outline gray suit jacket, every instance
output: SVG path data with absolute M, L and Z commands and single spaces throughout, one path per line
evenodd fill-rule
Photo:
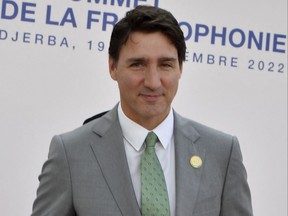
M 37 197 L 34 203 L 32 216 L 70 216 L 74 215 L 83 216 L 140 216 L 141 212 L 137 203 L 128 167 L 123 141 L 122 133 L 118 118 L 116 107 L 103 116 L 71 132 L 54 137 L 51 142 L 48 159 L 44 165 L 39 179 L 40 183 L 37 193 Z M 212 129 L 182 117 L 174 112 L 175 120 L 174 136 L 175 140 L 176 168 L 176 216 L 252 216 L 252 211 L 250 193 L 245 169 L 242 163 L 242 157 L 238 142 L 236 138 Z M 203 161 L 203 165 L 198 169 L 191 166 L 189 161 L 192 155 L 199 155 Z

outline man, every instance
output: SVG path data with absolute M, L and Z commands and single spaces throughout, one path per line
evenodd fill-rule
M 42 173 L 39 177 L 40 183 L 33 209 L 33 216 L 42 216 L 46 215 L 65 216 L 71 215 L 86 216 L 98 215 L 103 216 L 141 216 L 162 216 L 252 216 L 252 211 L 250 193 L 238 141 L 235 137 L 223 133 L 182 117 L 171 108 L 171 104 L 176 93 L 185 58 L 186 47 L 183 34 L 175 18 L 168 12 L 162 9 L 146 6 L 140 6 L 130 12 L 114 27 L 111 38 L 109 52 L 109 68 L 112 79 L 118 82 L 120 94 L 120 102 L 110 111 L 98 116 L 74 131 L 54 137 L 51 143 L 48 160 L 43 167 Z

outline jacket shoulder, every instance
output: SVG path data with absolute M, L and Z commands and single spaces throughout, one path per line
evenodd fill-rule
M 175 130 L 179 130 L 183 133 L 188 136 L 190 135 L 192 131 L 196 131 L 198 134 L 200 139 L 211 140 L 215 141 L 213 142 L 221 141 L 223 142 L 224 140 L 229 141 L 231 142 L 234 136 L 219 130 L 203 124 L 193 120 L 187 118 L 175 113 Z
M 85 120 L 83 125 L 71 131 L 60 134 L 59 136 L 65 145 L 76 145 L 83 144 L 89 142 L 92 138 L 95 139 L 95 136 L 98 137 L 104 136 L 106 132 L 110 130 L 110 128 L 115 126 L 119 121 L 118 120 L 117 112 L 113 109 L 114 110 L 103 112 Z

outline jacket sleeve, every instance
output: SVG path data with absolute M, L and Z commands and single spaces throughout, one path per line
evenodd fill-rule
M 242 160 L 242 156 L 239 144 L 237 138 L 233 136 L 230 158 L 227 169 L 224 187 L 222 197 L 222 203 L 220 216 L 252 216 L 253 214 L 251 200 L 250 190 L 247 181 L 247 174 L 244 166 Z
M 72 199 L 72 186 L 70 174 L 69 165 L 66 154 L 64 146 L 60 136 L 55 136 L 52 140 L 50 146 L 49 152 L 48 159 L 43 165 L 42 172 L 39 177 L 39 181 L 40 183 L 37 192 L 37 196 L 34 202 L 32 216 L 54 216 L 58 215 L 65 216 L 72 216 L 76 215 L 73 208 Z

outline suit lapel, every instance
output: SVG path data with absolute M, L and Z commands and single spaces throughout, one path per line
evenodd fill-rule
M 96 158 L 102 171 L 104 177 L 118 205 L 122 215 L 130 215 L 141 216 L 139 208 L 135 195 L 131 179 L 123 142 L 123 138 L 121 128 L 118 119 L 117 111 L 117 107 L 116 107 L 105 116 L 98 120 L 101 121 L 94 126 L 93 130 L 97 135 L 97 142 L 94 141 L 91 145 Z
M 192 215 L 194 207 L 196 202 L 202 174 L 203 166 L 199 168 L 195 168 L 191 166 L 190 161 L 191 157 L 195 155 L 200 157 L 204 164 L 205 154 L 205 149 L 200 145 L 195 144 L 200 136 L 196 130 L 192 126 L 190 122 L 175 113 L 175 127 L 174 131 L 175 147 L 175 152 L 176 162 L 175 166 L 176 172 L 176 215 Z

